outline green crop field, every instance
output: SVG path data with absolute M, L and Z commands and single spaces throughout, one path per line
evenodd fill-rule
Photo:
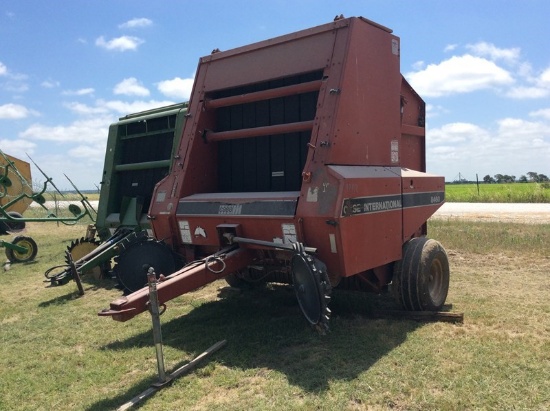
M 446 201 L 451 202 L 473 202 L 496 203 L 546 203 L 550 202 L 550 183 L 510 183 L 494 184 L 480 183 L 479 186 L 475 184 L 446 184 Z
M 169 372 L 182 365 L 219 340 L 227 339 L 227 345 L 189 374 L 179 378 L 139 406 L 139 410 L 519 410 L 550 410 L 549 372 L 550 368 L 550 305 L 547 298 L 550 288 L 550 226 L 430 220 L 428 232 L 446 246 L 451 266 L 451 282 L 448 300 L 453 312 L 464 312 L 464 324 L 424 323 L 407 320 L 372 319 L 369 314 L 375 308 L 396 307 L 389 296 L 334 291 L 332 305 L 331 332 L 322 337 L 308 327 L 302 316 L 291 287 L 272 285 L 241 292 L 227 290 L 222 280 L 169 302 L 167 311 L 161 316 L 166 364 Z M 38 257 L 33 263 L 11 265 L 7 271 L 1 270 L 0 307 L 0 410 L 79 410 L 100 411 L 116 409 L 158 380 L 150 317 L 146 312 L 125 324 L 96 316 L 97 312 L 122 295 L 111 280 L 84 279 L 86 294 L 79 298 L 74 282 L 55 288 L 45 288 L 43 271 L 64 261 L 64 251 L 71 240 L 85 235 L 86 222 L 73 226 L 30 223 L 25 234 L 33 237 L 39 246 Z

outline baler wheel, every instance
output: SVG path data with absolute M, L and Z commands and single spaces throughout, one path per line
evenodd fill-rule
M 394 295 L 403 308 L 410 311 L 439 311 L 444 304 L 448 293 L 450 272 L 447 254 L 441 244 L 435 240 L 424 237 L 417 237 L 407 242 L 404 246 L 402 259 L 395 264 L 393 277 Z
M 147 272 L 149 267 L 153 267 L 158 277 L 161 274 L 168 275 L 176 271 L 180 266 L 171 249 L 165 244 L 159 241 L 152 239 L 146 239 L 143 241 L 137 242 L 132 244 L 122 252 L 119 256 L 115 258 L 116 263 L 115 272 L 119 281 L 124 288 L 126 292 L 133 292 L 139 290 L 147 285 Z
M 37 256 L 38 247 L 35 241 L 31 237 L 25 236 L 16 236 L 12 242 L 12 244 L 22 247 L 26 248 L 26 252 L 19 252 L 13 249 L 6 248 L 5 252 L 8 260 L 15 263 L 20 262 L 27 262 L 32 260 Z

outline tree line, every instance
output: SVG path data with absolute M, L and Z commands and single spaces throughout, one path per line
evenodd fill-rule
M 550 180 L 546 175 L 533 172 L 529 172 L 525 175 L 521 175 L 517 181 L 516 176 L 503 174 L 496 174 L 493 176 L 487 175 L 482 179 L 486 183 L 512 183 L 517 182 L 524 183 L 533 182 L 538 183 L 549 182 Z

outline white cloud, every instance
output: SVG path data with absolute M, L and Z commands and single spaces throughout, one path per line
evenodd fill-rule
M 445 52 L 450 52 L 455 50 L 458 46 L 457 44 L 449 44 L 445 46 L 444 51 Z
M 4 90 L 9 92 L 18 93 L 23 93 L 29 90 L 29 88 L 28 84 L 18 80 L 14 80 L 16 81 L 8 81 L 4 83 L 1 85 Z
M 537 78 L 531 75 L 532 70 L 529 65 L 528 69 L 522 69 L 520 75 L 524 76 L 530 85 L 526 86 L 520 86 L 510 89 L 506 95 L 509 97 L 519 99 L 529 99 L 544 98 L 550 96 L 550 68 L 545 69 Z
M 488 174 L 504 173 L 518 177 L 532 169 L 544 173 L 548 173 L 548 160 L 550 153 L 550 109 L 543 109 L 530 114 L 540 120 L 530 121 L 519 118 L 504 118 L 497 121 L 494 127 L 485 128 L 469 123 L 450 123 L 434 129 L 429 129 L 427 135 L 427 160 L 430 170 L 445 174 L 448 180 L 462 172 L 478 173 L 482 176 Z M 474 174 L 465 177 L 469 179 L 475 179 Z
M 107 114 L 108 110 L 104 107 L 93 107 L 82 103 L 76 102 L 71 102 L 67 103 L 64 103 L 64 106 L 73 112 L 80 115 L 88 115 Z
M 102 141 L 105 143 L 105 144 L 94 144 L 93 146 L 87 145 L 80 145 L 68 151 L 69 156 L 76 158 L 82 158 L 87 159 L 94 158 L 98 159 L 103 158 L 105 154 L 106 143 L 106 139 Z
M 542 109 L 529 113 L 530 116 L 535 117 L 541 117 L 550 120 L 550 108 L 546 108 L 548 109 Z
M 145 18 L 135 18 L 119 25 L 118 27 L 121 29 L 129 29 L 146 27 L 152 25 L 152 20 Z
M 21 132 L 19 136 L 24 139 L 33 140 L 53 141 L 60 143 L 71 143 L 82 142 L 87 143 L 107 138 L 109 124 L 115 121 L 113 117 L 104 115 L 82 120 L 78 120 L 68 125 L 51 126 L 40 124 L 34 124 L 28 127 L 25 131 Z
M 505 118 L 498 121 L 498 134 L 499 138 L 509 141 L 513 144 L 524 142 L 530 142 L 533 140 L 543 138 L 546 134 L 550 139 L 550 127 L 549 125 L 539 121 L 531 121 L 515 118 Z
M 427 103 L 426 106 L 426 116 L 429 120 L 430 119 L 443 115 L 449 112 L 449 110 L 444 107 L 444 106 Z
M 462 122 L 456 122 L 443 125 L 442 127 L 428 130 L 427 137 L 430 145 L 436 145 L 461 142 L 465 142 L 474 139 L 477 141 L 481 141 L 486 140 L 488 136 L 488 132 L 480 127 L 474 124 Z
M 28 117 L 30 114 L 30 110 L 23 106 L 17 104 L 9 103 L 0 106 L 0 119 L 20 119 Z
M 94 93 L 95 92 L 94 88 L 82 88 L 84 89 L 74 90 L 66 90 L 62 92 L 63 95 L 76 96 L 90 95 Z
M 100 107 L 104 107 L 119 114 L 125 115 L 129 114 L 161 107 L 173 104 L 175 103 L 172 101 L 159 101 L 155 100 L 143 101 L 125 102 L 117 100 L 111 101 L 98 100 L 96 104 Z
M 132 78 L 127 78 L 123 80 L 115 86 L 114 91 L 113 89 L 114 94 L 122 95 L 148 96 L 150 93 L 148 89 L 138 82 L 137 78 L 131 77 Z
M 520 48 L 511 48 L 505 49 L 496 47 L 494 44 L 485 42 L 477 42 L 479 43 L 471 44 L 467 45 L 466 48 L 476 55 L 490 58 L 492 60 L 503 60 L 511 63 L 515 62 L 519 59 L 520 55 Z
M 546 89 L 538 87 L 529 87 L 522 86 L 516 87 L 510 89 L 506 94 L 506 96 L 517 99 L 531 99 L 542 98 L 546 97 L 550 95 L 550 89 Z
M 36 145 L 36 144 L 27 140 L 21 139 L 0 139 L 0 145 L 5 153 L 17 158 L 26 158 L 25 152 L 26 153 L 32 154 Z M 4 150 L 8 147 L 8 151 Z
M 70 102 L 64 103 L 64 106 L 76 114 L 86 116 L 106 115 L 119 116 L 157 108 L 173 104 L 173 101 L 166 101 L 150 100 L 148 101 L 138 100 L 131 102 L 127 102 L 119 100 L 104 100 L 100 99 L 95 102 L 95 105 L 89 105 L 76 102 Z
M 514 81 L 511 74 L 507 71 L 498 66 L 493 62 L 486 59 L 469 55 L 455 56 L 438 64 L 430 64 L 423 70 L 406 74 L 406 77 L 415 90 L 422 96 L 431 97 L 437 97 L 459 93 L 466 93 L 500 86 L 511 85 Z
M 543 71 L 538 80 L 538 84 L 543 87 L 549 87 L 550 89 L 550 67 Z
M 179 77 L 175 77 L 174 79 L 162 81 L 157 83 L 157 87 L 160 92 L 168 97 L 176 98 L 182 101 L 184 100 L 188 100 L 190 97 L 194 81 L 194 78 L 187 78 L 183 79 Z
M 145 41 L 137 37 L 129 36 L 123 36 L 109 40 L 105 40 L 104 36 L 100 36 L 95 43 L 98 46 L 107 50 L 122 51 L 132 50 L 136 50 Z
M 41 85 L 42 87 L 47 88 L 49 89 L 58 87 L 60 86 L 60 82 L 55 80 L 46 80 L 41 83 Z
M 0 89 L 10 92 L 17 93 L 21 93 L 25 92 L 29 90 L 29 85 L 25 82 L 28 78 L 27 74 L 15 73 L 9 70 L 6 65 L 0 62 L 0 76 L 6 79 L 3 83 L 0 83 Z
M 414 70 L 419 71 L 424 69 L 426 65 L 424 61 L 418 61 L 414 63 L 413 64 L 412 66 Z

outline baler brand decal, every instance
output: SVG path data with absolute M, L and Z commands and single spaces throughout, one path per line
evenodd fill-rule
M 385 212 L 407 208 L 435 205 L 441 204 L 444 200 L 444 192 L 425 192 L 421 193 L 412 193 L 400 195 L 393 195 L 368 197 L 348 198 L 343 201 L 341 216 L 344 217 L 363 214 Z
M 242 212 L 242 204 L 220 204 L 218 212 L 219 215 L 240 215 Z
M 431 192 L 411 193 L 403 195 L 403 207 L 406 208 L 428 206 L 433 205 L 437 205 L 443 203 L 445 196 L 444 190 L 439 192 Z
M 373 197 L 351 198 L 345 199 L 342 208 L 342 216 L 349 216 L 353 215 L 389 211 L 402 208 L 401 195 L 392 195 L 390 196 Z
M 297 199 L 295 200 L 261 201 L 253 201 L 245 203 L 241 203 L 235 204 L 205 201 L 180 201 L 177 208 L 177 216 L 189 215 L 198 216 L 211 216 L 215 215 L 224 216 L 294 216 L 296 211 Z

